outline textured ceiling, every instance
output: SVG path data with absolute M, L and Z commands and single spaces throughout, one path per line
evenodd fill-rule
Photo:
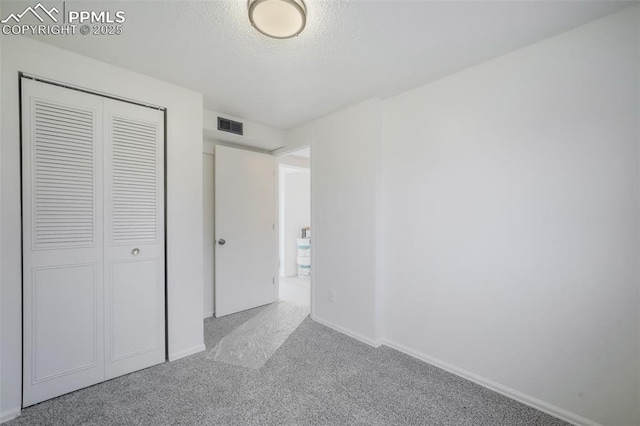
M 301 36 L 286 40 L 269 39 L 251 28 L 247 17 L 246 1 L 176 1 L 66 2 L 67 9 L 108 10 L 125 10 L 127 19 L 122 36 L 37 36 L 39 40 L 203 93 L 206 108 L 283 129 L 287 129 L 370 97 L 387 97 L 559 33 L 629 6 L 631 2 L 597 1 L 331 1 L 307 0 L 308 24 Z

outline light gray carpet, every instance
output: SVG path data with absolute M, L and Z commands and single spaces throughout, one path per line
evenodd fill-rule
M 566 423 L 451 374 L 386 347 L 375 349 L 320 325 L 307 318 L 260 370 L 253 370 L 208 360 L 205 352 L 171 363 L 166 363 L 103 383 L 27 408 L 21 416 L 6 425 L 322 425 L 562 425 Z M 259 312 L 260 308 L 219 319 L 205 320 L 205 344 L 212 349 L 221 338 Z
M 257 369 L 262 368 L 270 358 L 309 315 L 310 309 L 308 305 L 301 305 L 285 301 L 279 301 L 270 305 L 246 322 L 222 338 L 213 349 L 208 352 L 206 358 L 218 362 L 223 362 L 241 367 Z

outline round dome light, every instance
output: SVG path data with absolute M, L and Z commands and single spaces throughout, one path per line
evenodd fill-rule
M 276 39 L 284 39 L 296 36 L 303 30 L 306 24 L 306 6 L 302 0 L 249 0 L 249 16 L 252 26 L 263 34 Z

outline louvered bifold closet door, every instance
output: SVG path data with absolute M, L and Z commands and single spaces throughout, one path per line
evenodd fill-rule
M 165 361 L 164 255 L 164 115 L 161 111 L 112 100 L 104 99 L 104 109 L 105 137 L 107 212 L 105 219 L 105 293 L 107 309 L 105 313 L 106 327 L 106 377 L 110 378 L 153 365 Z
M 102 98 L 30 80 L 22 79 L 23 286 L 23 407 L 102 381 L 104 377 L 103 314 L 103 169 Z

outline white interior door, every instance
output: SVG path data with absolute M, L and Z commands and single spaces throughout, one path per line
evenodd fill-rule
M 221 146 L 217 146 L 215 156 L 215 230 L 217 242 L 215 252 L 215 316 L 219 317 L 274 302 L 274 226 L 275 222 L 274 193 L 274 158 L 270 155 Z
M 27 406 L 101 381 L 104 375 L 103 302 L 103 272 L 102 99 L 91 95 L 23 79 L 22 89 L 23 249 L 23 301 L 24 305 L 23 405 Z
M 27 406 L 101 381 L 164 361 L 165 357 L 164 262 L 164 115 L 158 111 L 23 78 L 22 83 L 23 259 L 23 406 Z
M 105 185 L 106 191 L 104 271 L 105 282 L 106 378 L 111 378 L 160 363 L 165 360 L 165 326 L 164 205 L 164 116 L 162 111 L 104 98 L 103 103 L 103 121 L 105 129 Z

